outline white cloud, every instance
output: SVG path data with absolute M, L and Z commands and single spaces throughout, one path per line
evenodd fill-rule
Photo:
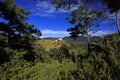
M 32 15 L 36 15 L 42 17 L 49 17 L 53 16 L 52 17 L 56 15 L 54 14 L 63 13 L 67 13 L 69 12 L 62 9 L 56 10 L 56 8 L 48 1 L 42 1 L 38 0 L 36 3 L 36 5 L 30 10 L 32 11 Z
M 41 38 L 42 36 L 42 38 L 49 37 L 61 37 L 70 36 L 68 32 L 66 31 L 62 31 L 48 30 L 41 30 L 42 34 Z M 93 36 L 104 36 L 104 35 L 113 33 L 115 32 L 109 31 L 98 31 L 95 33 L 90 32 L 90 35 Z
M 47 30 L 43 30 L 42 33 L 45 34 L 69 34 L 65 31 L 59 31 Z
M 47 37 L 62 37 L 69 36 L 69 33 L 66 31 L 61 31 L 49 30 L 41 30 L 42 34 L 41 38 L 42 36 L 42 38 Z
M 115 33 L 111 31 L 98 31 L 94 33 L 92 32 L 90 32 L 90 35 L 93 36 L 103 36 L 108 34 Z
M 59 14 L 68 13 L 78 8 L 78 5 L 77 5 L 70 10 L 58 9 L 57 11 L 55 7 L 53 7 L 55 6 L 51 4 L 50 1 L 48 1 L 42 0 L 44 1 L 39 0 L 37 1 L 36 2 L 36 3 L 33 8 L 30 9 L 32 13 L 32 15 L 36 15 L 42 17 L 56 17 L 56 14 Z

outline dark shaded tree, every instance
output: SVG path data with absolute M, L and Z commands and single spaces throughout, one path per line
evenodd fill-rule
M 31 47 L 31 41 L 34 40 L 35 36 L 35 35 L 39 35 L 40 37 L 41 33 L 38 29 L 34 28 L 34 25 L 29 24 L 26 22 L 27 18 L 27 15 L 31 13 L 30 12 L 26 10 L 25 10 L 21 7 L 20 6 L 16 6 L 13 0 L 2 0 L 4 1 L 0 1 L 0 16 L 1 20 L 0 25 L 0 34 L 1 34 L 7 37 L 7 41 L 9 46 L 12 48 L 20 48 L 18 47 L 26 49 Z
M 6 40 L 5 41 L 6 46 L 2 46 L 1 49 L 2 50 L 7 47 L 8 47 L 14 50 L 15 49 L 21 50 L 22 49 L 27 50 L 27 53 L 23 56 L 25 60 L 30 61 L 34 61 L 35 59 L 35 54 L 33 53 L 33 49 L 32 44 L 35 40 L 35 38 L 41 36 L 41 33 L 39 29 L 38 31 L 38 29 L 33 26 L 35 25 L 29 24 L 25 21 L 29 18 L 26 17 L 30 14 L 30 11 L 24 10 L 25 9 L 21 7 L 16 5 L 14 2 L 14 0 L 3 0 L 1 1 L 0 2 L 0 35 L 4 36 Z M 1 62 L 0 63 L 7 61 L 7 59 L 13 54 L 9 55 L 5 55 L 5 52 L 1 53 L 0 55 L 4 57 L 4 60 Z
M 116 26 L 119 33 L 120 35 L 120 29 L 119 18 L 120 4 L 120 0 L 103 0 L 103 3 L 106 4 L 108 10 L 111 14 L 115 14 L 116 20 L 115 19 L 116 23 Z
M 70 18 L 68 18 L 69 22 L 75 26 L 73 28 L 69 28 L 68 31 L 69 33 L 70 31 L 71 37 L 77 38 L 75 37 L 78 37 L 81 33 L 81 35 L 85 35 L 87 38 L 88 47 L 88 51 L 89 51 L 90 45 L 90 33 L 89 35 L 90 31 L 90 27 L 94 26 L 98 26 L 99 25 L 98 22 L 101 21 L 103 15 L 102 15 L 104 11 L 98 11 L 94 9 L 89 7 L 86 5 L 83 5 L 79 6 L 79 8 L 73 11 Z

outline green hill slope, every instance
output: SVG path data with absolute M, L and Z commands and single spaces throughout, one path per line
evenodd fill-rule
M 36 43 L 36 44 L 40 44 L 40 45 L 44 47 L 42 48 L 44 48 L 48 51 L 51 49 L 55 48 L 59 48 L 62 44 L 69 44 L 64 40 L 60 41 L 56 41 L 56 39 L 42 39 L 40 41 L 39 39 Z

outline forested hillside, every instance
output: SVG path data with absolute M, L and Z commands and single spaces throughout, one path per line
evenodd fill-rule
M 89 27 L 84 28 L 85 26 L 79 22 L 77 24 L 74 28 L 71 28 L 67 31 L 70 31 L 71 37 L 66 38 L 66 37 L 61 40 L 57 39 L 48 39 L 50 38 L 44 39 L 40 38 L 41 34 L 42 35 L 41 31 L 36 28 L 32 24 L 28 24 L 26 20 L 30 12 L 21 7 L 16 5 L 13 0 L 4 0 L 0 1 L 0 80 L 120 80 L 120 36 L 119 31 L 113 34 L 105 35 L 101 38 L 102 37 L 89 37 Z M 78 17 L 76 10 L 75 11 L 70 19 L 70 23 L 75 23 L 76 20 L 77 22 L 76 16 L 76 14 L 78 19 Z M 89 17 L 85 18 L 87 14 L 84 15 L 85 21 L 84 25 L 87 25 L 86 20 L 88 23 L 92 22 L 89 20 L 97 20 Z M 93 13 L 93 12 L 98 13 L 95 11 L 90 9 L 88 13 Z M 86 37 L 79 37 L 79 33 L 80 34 L 86 35 Z M 67 3 L 63 3 L 64 6 L 61 7 L 65 7 Z M 59 8 L 61 5 L 60 3 L 59 5 L 55 7 Z M 81 7 L 86 9 L 83 12 L 88 8 L 84 6 Z M 91 15 L 96 18 L 95 14 Z M 80 18 L 84 18 L 82 17 L 78 16 Z M 93 25 L 89 24 L 89 26 Z M 66 6 L 69 7 L 69 5 Z M 83 20 L 82 23 L 84 22 Z M 82 26 L 77 26 L 80 25 Z M 74 20 L 75 17 L 75 21 Z
M 85 36 L 80 36 L 75 39 L 71 37 L 65 37 L 64 40 L 68 41 L 68 42 L 80 47 L 86 49 L 87 47 L 87 41 Z M 90 38 L 90 42 L 91 44 L 94 43 L 94 42 L 99 40 L 103 38 L 98 36 L 94 36 Z
M 96 80 L 100 79 L 101 80 L 105 79 L 112 80 L 119 80 L 120 78 L 120 67 L 119 69 L 120 63 L 120 42 L 120 38 L 118 34 L 113 34 L 105 36 L 105 38 L 99 40 L 94 43 L 94 45 L 91 44 L 91 52 L 89 55 L 88 52 L 80 47 L 76 46 L 77 45 L 71 44 L 66 42 L 66 43 L 61 44 L 61 47 L 56 48 L 56 47 L 48 51 L 39 43 L 39 47 L 37 44 L 33 51 L 34 56 L 31 55 L 31 59 L 29 55 L 29 62 L 28 59 L 27 61 L 28 55 L 26 56 L 24 55 L 28 54 L 28 51 L 23 49 L 12 49 L 8 47 L 4 47 L 3 49 L 3 45 L 1 45 L 0 50 L 1 50 L 0 57 L 0 76 L 1 80 L 14 80 L 18 79 L 23 80 L 23 79 L 28 80 L 28 79 L 33 80 L 51 80 L 55 79 L 54 80 L 60 79 L 58 80 L 74 80 L 85 79 Z M 108 39 L 111 38 L 113 39 L 111 40 L 106 43 L 105 39 Z M 4 38 L 1 39 L 2 43 L 3 43 Z

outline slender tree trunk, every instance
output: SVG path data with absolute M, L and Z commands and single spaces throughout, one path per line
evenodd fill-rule
M 119 11 L 116 11 L 115 16 L 116 14 L 116 24 L 119 35 L 120 35 L 120 30 L 119 19 Z
M 86 31 L 87 37 L 87 41 L 88 49 L 88 53 L 90 53 L 90 39 L 89 32 L 89 28 L 88 26 Z

